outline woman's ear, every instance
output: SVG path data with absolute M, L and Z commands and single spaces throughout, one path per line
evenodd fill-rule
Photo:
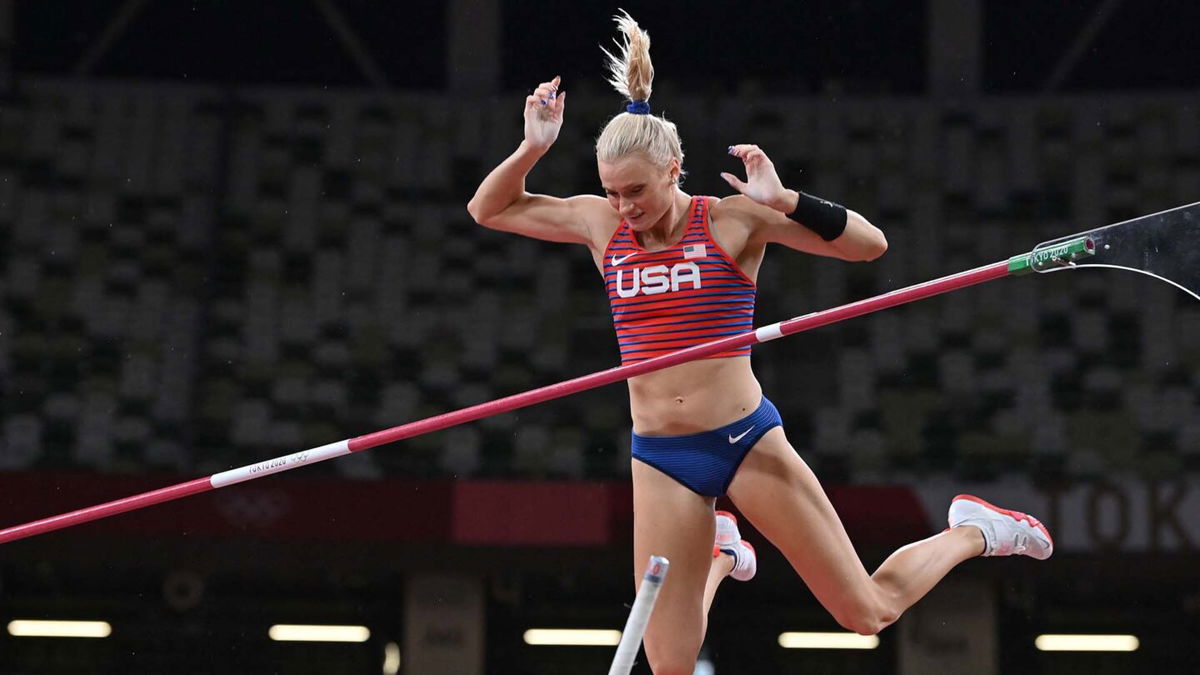
M 676 158 L 671 158 L 668 170 L 669 172 L 670 182 L 677 185 L 681 174 L 681 166 L 679 160 Z

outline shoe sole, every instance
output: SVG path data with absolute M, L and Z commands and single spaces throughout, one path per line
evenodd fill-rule
M 1024 513 L 1006 509 L 996 506 L 976 496 L 965 494 L 959 494 L 952 499 L 952 504 L 960 500 L 964 500 L 973 502 L 989 510 L 1009 517 L 1018 522 L 1025 521 L 1044 535 L 1049 544 L 1049 548 L 1051 555 L 1054 549 L 1054 542 L 1052 537 L 1048 530 L 1039 520 L 1034 517 Z
M 714 515 L 718 517 L 722 516 L 728 518 L 733 524 L 735 530 L 737 530 L 738 523 L 738 519 L 731 512 L 725 511 L 717 510 Z M 740 532 L 739 534 L 739 540 L 740 538 Z M 733 545 L 731 544 L 725 544 L 728 545 Z

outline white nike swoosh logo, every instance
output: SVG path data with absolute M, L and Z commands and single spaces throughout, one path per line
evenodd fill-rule
M 729 435 L 728 437 L 728 441 L 731 445 L 738 442 L 743 438 L 753 429 L 755 425 L 753 425 L 737 436 Z
M 637 254 L 637 252 L 634 252 L 619 258 L 614 255 L 611 259 L 611 266 L 618 266 L 631 257 Z

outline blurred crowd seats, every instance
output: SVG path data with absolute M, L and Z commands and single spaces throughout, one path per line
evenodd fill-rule
M 43 81 L 30 83 L 0 113 L 0 468 L 206 474 L 384 428 L 610 367 L 619 361 L 602 286 L 587 250 L 491 232 L 475 225 L 464 208 L 480 179 L 520 141 L 520 97 L 462 101 L 416 93 L 385 97 L 355 91 L 232 89 Z M 1013 471 L 1052 481 L 1130 471 L 1157 478 L 1200 469 L 1200 304 L 1174 288 L 1135 274 L 1082 271 L 994 282 L 758 347 L 754 359 L 768 395 L 781 407 L 793 443 L 827 480 L 870 482 L 948 474 L 982 481 Z M 1045 240 L 1200 200 L 1200 110 L 1191 98 L 1161 97 L 996 98 L 941 104 L 915 99 L 824 100 L 671 98 L 658 106 L 682 130 L 691 192 L 726 194 L 717 172 L 735 169 L 723 149 L 732 142 L 756 142 L 769 151 L 786 183 L 846 203 L 886 230 L 891 250 L 874 264 L 848 264 L 772 249 L 760 275 L 759 325 L 1008 258 Z M 628 415 L 623 387 L 611 386 L 309 468 L 345 476 L 619 477 L 628 473 Z M 530 189 L 557 195 L 598 191 L 592 142 L 615 100 L 575 90 L 560 142 L 530 177 Z

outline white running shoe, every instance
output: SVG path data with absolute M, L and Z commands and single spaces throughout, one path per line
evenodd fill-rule
M 721 553 L 732 555 L 735 564 L 729 574 L 735 579 L 741 581 L 748 581 L 755 576 L 757 569 L 756 553 L 752 545 L 742 539 L 738 530 L 736 517 L 731 513 L 724 511 L 717 511 L 715 515 L 716 531 L 714 546 L 714 558 Z
M 985 541 L 983 556 L 1025 555 L 1040 560 L 1048 559 L 1053 551 L 1053 541 L 1047 528 L 1034 517 L 1020 512 L 1002 509 L 972 495 L 960 494 L 953 499 L 949 508 L 948 521 L 951 528 L 967 525 L 974 526 L 980 530 Z

